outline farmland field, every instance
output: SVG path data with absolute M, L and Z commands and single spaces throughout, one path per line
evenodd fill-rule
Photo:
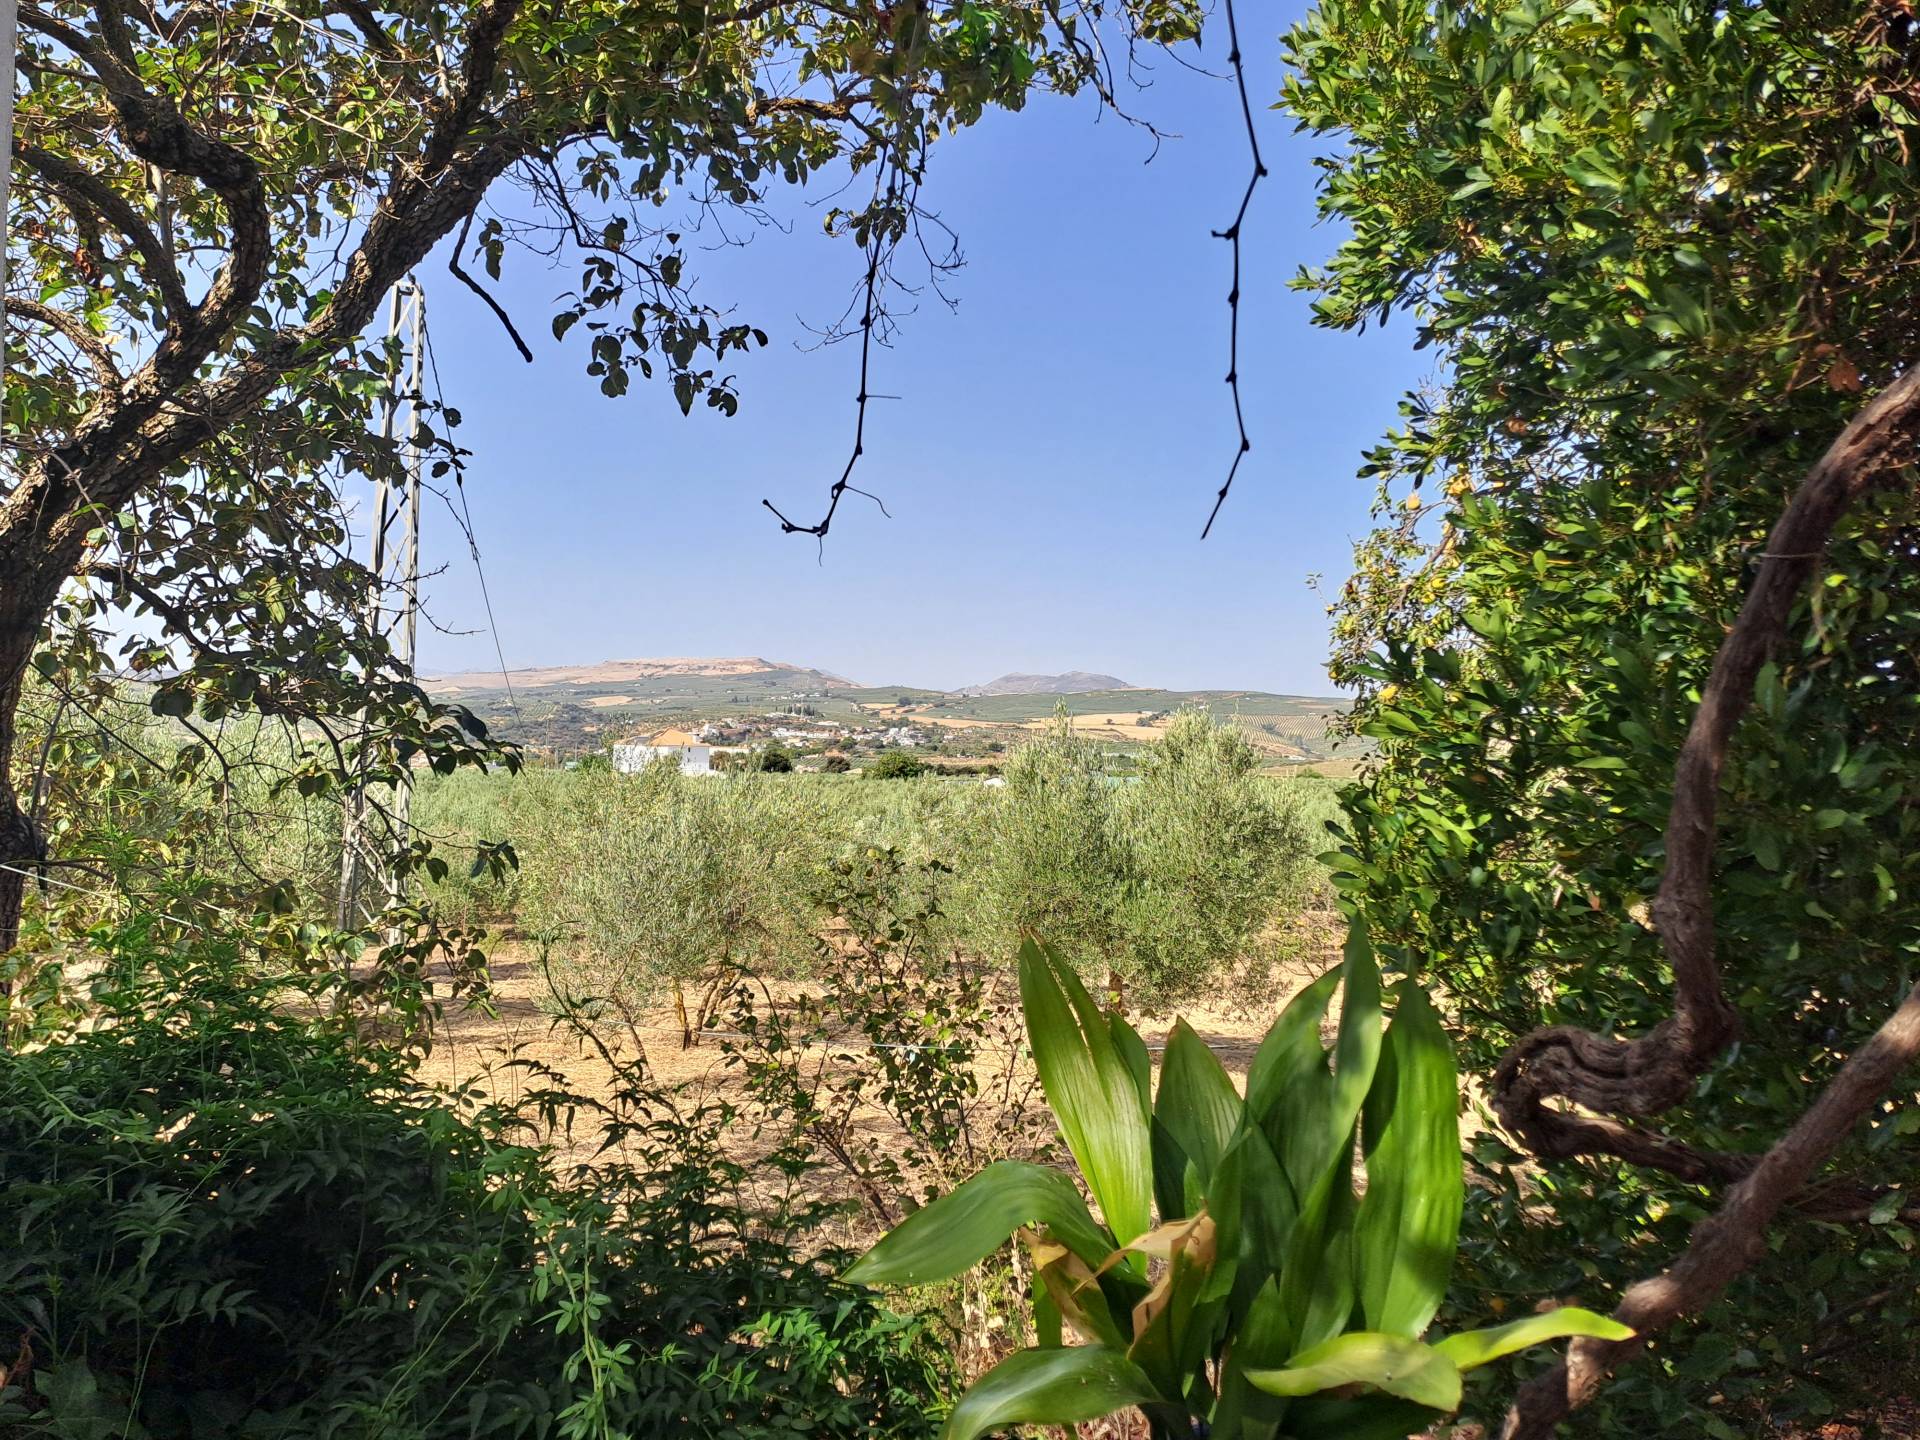
M 1073 693 L 971 695 L 916 687 L 850 686 L 827 672 L 760 661 L 610 662 L 514 673 L 511 694 L 500 674 L 476 673 L 428 680 L 425 687 L 436 696 L 468 705 L 495 731 L 553 758 L 566 759 L 605 750 L 612 741 L 673 726 L 683 727 L 794 709 L 813 719 L 847 725 L 940 727 L 957 752 L 1011 743 L 1042 730 L 1063 709 L 1083 735 L 1124 749 L 1155 739 L 1175 711 L 1195 708 L 1241 729 L 1270 765 L 1345 761 L 1368 752 L 1366 742 L 1330 735 L 1329 727 L 1347 708 L 1343 697 L 1284 695 L 1254 690 L 1129 688 Z M 691 673 L 671 666 L 705 667 L 727 673 Z

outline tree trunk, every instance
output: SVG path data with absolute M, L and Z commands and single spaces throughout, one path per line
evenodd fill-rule
M 13 763 L 16 746 L 18 714 L 26 670 L 41 626 L 37 613 L 29 622 L 8 613 L 0 621 L 0 868 L 0 928 L 0 956 L 12 950 L 17 941 L 28 873 L 41 858 L 39 838 L 29 811 L 21 807 L 14 790 Z M 6 993 L 5 982 L 0 981 L 0 994 Z
M 696 1041 L 687 1008 L 683 986 L 679 977 L 675 976 L 672 981 L 672 991 L 675 1013 L 682 1032 L 682 1049 L 692 1048 Z

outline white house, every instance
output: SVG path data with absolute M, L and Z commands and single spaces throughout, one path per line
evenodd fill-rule
M 621 773 L 638 773 L 658 758 L 669 757 L 676 759 L 683 774 L 712 774 L 712 747 L 702 743 L 694 736 L 681 729 L 667 729 L 646 739 L 617 743 L 612 750 L 613 769 Z

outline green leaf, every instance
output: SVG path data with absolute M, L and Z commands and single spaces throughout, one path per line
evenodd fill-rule
M 1158 1094 L 1152 1120 L 1152 1152 L 1156 1200 L 1163 1219 L 1191 1215 L 1204 1198 L 1220 1159 L 1239 1126 L 1244 1105 L 1229 1076 L 1209 1047 L 1183 1020 L 1175 1020 L 1164 1053 Z
M 1248 1108 L 1259 1119 L 1297 1194 L 1309 1194 L 1343 1142 L 1350 1142 L 1353 1127 L 1371 1083 L 1381 1043 L 1378 973 L 1364 932 L 1356 925 L 1350 933 L 1342 966 L 1324 976 L 1289 1005 L 1260 1048 L 1249 1071 Z M 1342 1013 L 1331 1071 L 1318 1030 L 1336 984 L 1342 991 Z
M 1143 1372 L 1118 1351 L 1102 1346 L 1017 1351 L 988 1372 L 957 1402 L 942 1431 L 942 1440 L 969 1440 L 1017 1424 L 1074 1424 L 1103 1417 L 1130 1406 L 1152 1403 L 1160 1398 Z
M 1298 1214 L 1295 1197 L 1264 1134 L 1255 1126 L 1243 1123 L 1219 1161 L 1207 1193 L 1207 1212 L 1215 1218 L 1218 1259 L 1208 1285 L 1208 1298 L 1233 1293 L 1235 1314 L 1244 1315 L 1254 1296 L 1273 1273 Z M 1273 1357 L 1270 1364 L 1284 1358 L 1284 1354 Z
M 1223 1436 L 1275 1434 L 1274 1423 L 1286 1409 L 1274 1396 L 1249 1384 L 1249 1372 L 1282 1366 L 1291 1352 L 1284 1303 L 1275 1280 L 1269 1278 L 1259 1285 L 1244 1306 L 1236 1303 L 1233 1311 L 1238 1318 L 1220 1377 L 1219 1396 L 1212 1418 L 1214 1433 Z
M 872 1285 L 921 1285 L 963 1273 L 1008 1240 L 1023 1225 L 1044 1224 L 1061 1243 L 1096 1267 L 1115 1248 L 1111 1239 L 1094 1221 L 1071 1178 L 1057 1170 L 1025 1162 L 1001 1160 L 912 1215 L 885 1236 L 845 1272 L 849 1282 Z
M 1377 1081 L 1364 1107 L 1363 1134 L 1368 1183 L 1355 1228 L 1357 1270 L 1362 1311 L 1368 1329 L 1415 1338 L 1427 1328 L 1444 1297 L 1458 1239 L 1464 1192 L 1457 1109 L 1457 1078 L 1450 1042 L 1422 987 L 1409 980 L 1396 987 L 1399 1004 L 1385 1039 Z
M 1137 1032 L 1119 1012 L 1115 1011 L 1108 1016 L 1109 1029 L 1116 1052 L 1126 1064 L 1129 1075 L 1133 1081 L 1142 1111 L 1151 1112 L 1152 1105 L 1151 1059 L 1144 1042 Z
M 1311 1397 L 1289 1401 L 1286 1414 L 1289 1430 L 1293 1435 L 1337 1437 L 1341 1440 L 1404 1440 L 1429 1433 L 1434 1427 L 1434 1413 L 1430 1408 L 1398 1397 L 1370 1391 L 1354 1397 Z
M 1249 1371 L 1247 1379 L 1260 1389 L 1279 1396 L 1304 1396 L 1350 1384 L 1364 1384 L 1448 1413 L 1459 1407 L 1462 1387 L 1460 1371 L 1450 1359 L 1435 1348 L 1404 1337 L 1368 1332 L 1344 1334 L 1294 1356 L 1284 1369 Z
M 1148 1112 L 1131 1064 L 1107 1019 L 1073 973 L 1050 949 L 1028 938 L 1020 955 L 1020 989 L 1030 1042 L 1043 1088 L 1073 1155 L 1119 1244 L 1127 1244 L 1151 1227 L 1152 1174 Z
M 1328 971 L 1294 997 L 1263 1039 L 1248 1069 L 1246 1112 L 1261 1127 L 1278 1156 L 1282 1152 L 1282 1107 L 1288 1096 L 1296 1095 L 1316 1081 L 1316 1071 L 1324 1075 L 1325 1053 L 1319 1039 L 1319 1027 L 1341 976 L 1338 968 Z
M 1460 1371 L 1470 1370 L 1527 1347 L 1550 1340 L 1578 1336 L 1617 1341 L 1631 1339 L 1635 1332 L 1619 1322 L 1580 1307 L 1563 1307 L 1527 1316 L 1504 1325 L 1456 1333 L 1436 1342 L 1433 1348 L 1448 1358 Z

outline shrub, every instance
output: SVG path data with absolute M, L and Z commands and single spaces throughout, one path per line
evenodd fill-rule
M 204 958 L 188 971 L 110 993 L 102 1027 L 38 1052 L 0 1057 L 0 1190 L 7 1198 L 8 1249 L 0 1264 L 0 1334 L 23 1338 L 0 1398 L 0 1428 L 30 1436 L 265 1434 L 407 1437 L 647 1435 L 726 1436 L 924 1434 L 934 1372 L 917 1324 L 891 1315 L 831 1277 L 834 1254 L 807 1255 L 823 1217 L 819 1209 L 743 1202 L 745 1172 L 718 1153 L 719 1115 L 682 1114 L 626 1068 L 604 1100 L 547 1089 L 525 1111 L 458 1111 L 422 1089 L 393 1055 L 364 1049 L 327 1019 L 323 992 L 269 991 Z M 542 1151 L 509 1138 L 542 1120 L 538 1107 L 594 1113 L 618 1145 L 568 1178 L 555 1178 Z M 774 1159 L 802 1175 L 804 1156 Z
M 1117 788 L 1114 818 L 1125 848 L 1129 873 L 1116 918 L 1135 972 L 1160 994 L 1182 997 L 1219 978 L 1253 948 L 1266 921 L 1303 898 L 1315 844 L 1296 793 L 1289 796 L 1255 775 L 1259 755 L 1237 727 L 1213 720 L 1202 710 L 1178 713 L 1161 741 L 1141 752 L 1139 782 Z
M 916 756 L 903 750 L 889 750 L 879 756 L 866 772 L 868 779 L 909 779 L 916 778 L 926 773 L 928 766 Z
M 848 773 L 851 769 L 851 762 L 844 754 L 828 754 L 824 759 L 821 769 L 826 773 Z
M 1045 736 L 1018 749 L 1008 762 L 998 822 L 992 833 L 984 896 L 999 947 L 1010 952 L 1024 932 L 1045 934 L 1076 964 L 1106 966 L 1117 980 L 1140 985 L 1155 999 L 1179 998 L 1216 979 L 1256 947 L 1267 921 L 1303 896 L 1315 844 L 1304 816 L 1304 792 L 1282 789 L 1254 775 L 1258 756 L 1238 730 L 1197 710 L 1178 715 L 1163 740 L 1141 752 L 1139 778 L 1112 776 L 1102 746 L 1074 734 L 1065 715 Z
M 1007 784 L 846 784 L 834 775 L 683 777 L 671 763 L 634 778 L 537 769 L 518 776 L 468 774 L 425 782 L 414 814 L 450 857 L 511 841 L 523 869 L 501 886 L 458 864 L 426 893 L 457 919 L 511 912 L 525 930 L 552 943 L 558 967 L 590 990 L 646 1001 L 659 989 L 712 979 L 729 960 L 762 971 L 811 969 L 817 962 L 815 913 L 808 900 L 828 877 L 828 866 L 880 847 L 917 870 L 937 861 L 952 871 L 943 884 L 937 941 L 982 957 L 1012 954 L 1025 927 L 1058 936 L 1061 950 L 1084 964 L 1106 964 L 1159 999 L 1186 993 L 1244 962 L 1278 953 L 1271 923 L 1302 903 L 1313 875 L 1316 822 L 1331 811 L 1330 787 L 1277 782 L 1253 773 L 1253 752 L 1232 729 L 1197 715 L 1179 717 L 1167 739 L 1145 749 L 1138 778 L 1111 776 L 1104 753 L 1064 728 L 1024 746 L 1007 761 Z M 890 751 L 866 773 L 881 775 L 925 764 L 911 752 Z

